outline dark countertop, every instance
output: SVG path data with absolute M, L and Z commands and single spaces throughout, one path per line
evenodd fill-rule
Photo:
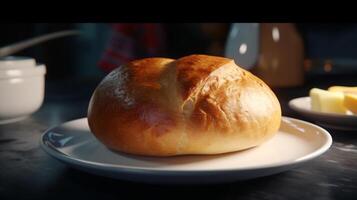
M 357 195 L 357 133 L 328 130 L 333 137 L 334 143 L 330 150 L 323 155 L 299 168 L 279 174 L 247 181 L 226 184 L 199 186 L 184 186 L 150 185 L 120 181 L 89 174 L 71 168 L 47 155 L 39 146 L 39 140 L 42 133 L 48 128 L 66 121 L 85 116 L 90 95 L 97 82 L 93 81 L 59 81 L 59 82 L 46 82 L 46 96 L 44 104 L 39 111 L 22 121 L 10 124 L 0 125 L 0 199 L 73 199 L 77 198 L 84 199 L 131 199 L 144 197 L 148 199 L 185 199 L 189 198 L 202 199 L 302 199 L 355 199 Z M 332 84 L 346 83 L 346 78 L 338 78 L 334 81 L 326 77 L 322 79 L 314 79 L 310 81 L 303 87 L 275 90 L 281 102 L 284 116 L 299 117 L 287 107 L 288 100 L 301 96 L 306 96 L 311 85 L 325 87 Z M 356 77 L 352 77 L 348 83 L 357 85 Z

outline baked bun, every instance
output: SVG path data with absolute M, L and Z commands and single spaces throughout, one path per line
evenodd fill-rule
M 278 130 L 281 120 L 281 109 L 277 98 L 268 86 L 258 78 L 235 64 L 233 60 L 221 57 L 202 55 L 191 55 L 176 60 L 164 58 L 149 58 L 133 61 L 117 68 L 107 75 L 95 90 L 90 102 L 88 112 L 88 122 L 91 130 L 98 139 L 110 149 L 128 153 L 153 156 L 167 156 L 191 154 L 217 154 L 236 151 L 253 147 L 261 144 L 271 138 Z

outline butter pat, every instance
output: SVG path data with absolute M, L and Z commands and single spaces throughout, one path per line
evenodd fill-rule
M 357 114 L 357 94 L 345 94 L 344 103 L 345 107 L 352 112 L 352 113 Z
M 340 86 L 339 86 L 332 86 L 328 88 L 328 91 L 333 92 L 341 92 L 346 93 L 357 94 L 357 87 Z
M 310 90 L 311 105 L 311 109 L 314 111 L 320 112 L 333 113 L 346 114 L 347 110 L 345 106 L 344 105 L 344 94 L 341 92 L 332 92 L 316 88 L 314 88 Z

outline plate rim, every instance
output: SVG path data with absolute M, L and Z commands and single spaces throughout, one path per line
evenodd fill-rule
M 347 119 L 356 119 L 357 121 L 357 115 L 346 115 L 334 113 L 326 113 L 322 112 L 314 111 L 310 109 L 302 108 L 297 106 L 292 102 L 295 102 L 304 99 L 312 99 L 308 96 L 302 96 L 304 97 L 299 97 L 291 99 L 288 103 L 289 107 L 294 110 L 301 113 L 307 113 L 311 115 L 312 114 L 316 116 L 323 117 L 329 117 L 337 119 L 342 119 L 340 118 Z
M 139 174 L 181 174 L 179 175 L 194 173 L 194 174 L 221 173 L 232 172 L 236 171 L 243 172 L 259 170 L 266 169 L 273 169 L 281 167 L 286 167 L 298 165 L 311 160 L 318 157 L 329 150 L 332 145 L 333 141 L 332 137 L 327 130 L 319 126 L 309 122 L 302 120 L 284 116 L 283 115 L 282 122 L 284 119 L 296 121 L 315 128 L 319 130 L 319 133 L 322 133 L 326 140 L 324 144 L 317 149 L 310 153 L 292 161 L 287 161 L 279 163 L 254 167 L 233 168 L 219 169 L 206 169 L 202 170 L 198 169 L 191 169 L 187 170 L 183 169 L 178 170 L 176 169 L 162 169 L 146 167 L 135 167 L 123 165 L 113 164 L 107 164 L 85 160 L 77 158 L 72 157 L 46 145 L 44 140 L 44 136 L 54 129 L 67 123 L 73 122 L 78 120 L 83 120 L 87 121 L 85 117 L 67 121 L 57 125 L 52 126 L 44 131 L 41 135 L 40 140 L 40 147 L 48 154 L 52 157 L 63 162 L 72 164 L 73 166 L 84 168 L 82 167 L 103 171 L 132 173 Z

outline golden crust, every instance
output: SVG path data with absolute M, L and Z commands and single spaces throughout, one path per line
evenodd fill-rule
M 177 81 L 181 84 L 182 88 L 182 92 L 183 100 L 187 98 L 190 92 L 196 87 L 199 82 L 207 77 L 213 71 L 225 64 L 229 63 L 232 60 L 225 58 L 213 56 L 199 55 L 192 55 L 190 56 L 183 57 L 177 60 L 174 64 L 177 71 Z
M 273 136 L 280 126 L 281 114 L 280 105 L 275 95 L 265 83 L 247 71 L 238 67 L 231 59 L 202 55 L 192 55 L 175 60 L 163 58 L 150 58 L 134 61 L 115 70 L 106 77 L 99 85 L 93 94 L 88 111 L 88 121 L 90 128 L 96 137 L 108 147 L 115 150 L 136 154 L 156 156 L 165 156 L 189 154 L 214 154 L 230 152 L 244 149 L 259 145 Z

